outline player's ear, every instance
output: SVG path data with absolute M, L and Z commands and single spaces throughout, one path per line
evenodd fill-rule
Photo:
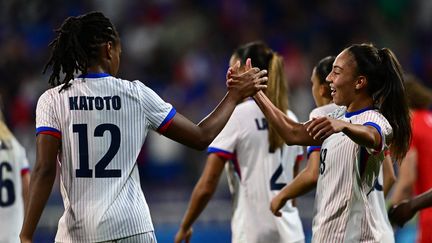
M 327 92 L 328 86 L 327 84 L 320 84 L 319 87 L 318 91 L 320 96 L 323 97 L 325 97 Z
M 359 90 L 366 87 L 368 83 L 368 81 L 366 77 L 361 75 L 360 77 L 359 75 L 355 82 L 355 89 L 358 90 Z
M 105 53 L 104 53 L 109 60 L 111 60 L 113 58 L 114 44 L 112 41 L 108 41 L 104 46 L 104 48 L 103 48 Z

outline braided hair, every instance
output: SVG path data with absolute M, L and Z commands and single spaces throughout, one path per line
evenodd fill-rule
M 52 65 L 52 72 L 49 78 L 49 84 L 54 87 L 63 84 L 63 86 L 60 90 L 66 89 L 70 86 L 69 81 L 74 78 L 74 73 L 79 71 L 83 74 L 87 74 L 87 68 L 94 64 L 98 61 L 99 47 L 106 42 L 111 41 L 118 44 L 119 37 L 115 28 L 108 18 L 99 12 L 92 12 L 76 17 L 68 17 L 63 23 L 60 28 L 55 30 L 57 36 L 49 45 L 52 49 L 51 55 L 44 68 L 43 73 Z M 60 71 L 65 74 L 62 81 L 60 77 Z

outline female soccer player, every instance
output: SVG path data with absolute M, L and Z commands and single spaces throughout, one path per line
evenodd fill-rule
M 67 18 L 57 32 L 57 36 L 51 44 L 52 54 L 46 66 L 54 68 L 48 82 L 55 87 L 46 91 L 39 99 L 36 111 L 37 151 L 36 163 L 30 185 L 29 204 L 26 211 L 25 220 L 20 236 L 23 242 L 30 242 L 52 187 L 56 172 L 56 162 L 59 158 L 61 191 L 65 210 L 59 222 L 56 238 L 56 242 L 104 242 L 108 241 L 125 242 L 156 242 L 149 210 L 140 186 L 136 160 L 149 129 L 155 130 L 167 137 L 191 147 L 199 149 L 205 149 L 222 129 L 238 102 L 266 87 L 262 82 L 266 81 L 265 70 L 253 69 L 233 77 L 229 82 L 228 92 L 213 112 L 197 125 L 184 118 L 169 104 L 163 101 L 157 94 L 140 82 L 124 80 L 115 77 L 119 68 L 121 48 L 119 35 L 112 23 L 102 13 L 92 12 L 81 16 Z M 74 78 L 75 71 L 82 72 L 81 76 Z M 60 71 L 65 73 L 64 79 L 60 78 Z
M 339 108 L 329 116 L 316 118 L 305 124 L 300 124 L 293 121 L 277 109 L 263 93 L 259 92 L 254 97 L 256 101 L 268 119 L 288 144 L 317 145 L 321 146 L 320 155 L 320 174 L 317 184 L 317 192 L 315 202 L 315 214 L 313 222 L 313 242 L 379 242 L 383 236 L 377 227 L 377 221 L 374 217 L 367 196 L 373 188 L 381 164 L 384 158 L 384 150 L 391 147 L 392 157 L 398 160 L 404 157 L 408 149 L 411 132 L 402 74 L 400 65 L 393 53 L 387 48 L 380 49 L 368 44 L 357 44 L 344 49 L 335 59 L 332 71 L 327 78 L 330 83 L 334 103 L 343 107 Z
M 226 126 L 211 144 L 208 150 L 209 153 L 204 171 L 193 191 L 190 203 L 175 239 L 175 243 L 189 242 L 192 234 L 192 225 L 208 203 L 216 188 L 224 167 L 226 168 L 233 198 L 233 212 L 231 224 L 232 234 L 232 242 L 287 242 L 304 242 L 304 236 L 301 222 L 296 208 L 292 206 L 290 201 L 282 210 L 282 218 L 275 218 L 268 209 L 271 198 L 275 196 L 283 186 L 293 179 L 293 167 L 298 156 L 302 156 L 303 152 L 301 146 L 287 146 L 271 125 L 268 124 L 263 114 L 253 100 L 249 99 L 238 105 L 233 113 Z M 270 100 L 276 105 L 277 109 L 284 112 L 293 120 L 297 120 L 296 116 L 288 109 L 287 85 L 282 58 L 265 44 L 261 42 L 252 42 L 238 48 L 231 57 L 230 65 L 240 60 L 244 68 L 247 58 L 252 58 L 254 66 L 269 71 L 268 87 L 266 93 Z
M 375 216 L 379 229 L 382 233 L 381 243 L 394 243 L 394 234 L 387 216 L 387 212 L 385 202 L 385 196 L 395 181 L 395 176 L 391 159 L 388 154 L 383 162 L 378 176 L 375 182 L 373 191 L 369 193 L 368 198 Z M 272 200 L 271 209 L 277 217 L 280 215 L 279 209 L 285 204 L 287 200 L 293 199 L 315 188 L 319 176 L 320 158 L 320 152 L 321 146 L 309 146 L 307 151 L 308 157 L 308 161 L 306 166 L 292 182 L 286 185 L 276 197 Z M 317 107 L 310 114 L 310 119 L 330 114 L 339 107 L 332 102 L 332 98 L 329 83 L 325 79 L 331 71 L 335 57 L 331 56 L 322 59 L 313 70 L 311 78 L 312 86 L 312 93 Z
M 28 160 L 27 159 L 25 150 L 20 144 L 6 125 L 3 117 L 0 111 L 0 219 L 0 242 L 16 243 L 19 242 L 19 234 L 22 224 L 24 216 L 24 209 L 28 199 L 28 193 L 30 177 Z

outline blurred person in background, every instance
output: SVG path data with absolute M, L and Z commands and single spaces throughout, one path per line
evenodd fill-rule
M 279 192 L 281 188 L 293 179 L 293 167 L 303 155 L 303 150 L 301 146 L 287 146 L 272 126 L 268 124 L 262 112 L 252 99 L 247 99 L 238 105 L 223 130 L 209 146 L 206 164 L 201 176 L 193 191 L 188 207 L 175 238 L 175 243 L 190 242 L 192 235 L 192 225 L 207 205 L 215 191 L 224 168 L 225 167 L 231 192 L 233 197 L 233 212 L 231 222 L 232 242 L 245 242 L 249 243 L 268 242 L 280 243 L 297 242 L 304 242 L 304 235 L 300 218 L 297 210 L 289 201 L 281 210 L 281 217 L 277 218 L 272 215 L 268 208 L 271 199 Z M 295 114 L 288 109 L 288 98 L 287 81 L 285 77 L 283 60 L 281 56 L 272 50 L 264 42 L 252 42 L 241 46 L 235 50 L 230 60 L 230 67 L 240 61 L 242 70 L 247 66 L 246 61 L 249 57 L 255 66 L 269 71 L 268 87 L 265 92 L 278 109 L 292 119 L 297 120 Z
M 91 12 L 77 17 L 68 17 L 56 31 L 57 35 L 51 43 L 52 53 L 45 68 L 52 67 L 49 83 L 54 87 L 46 91 L 39 99 L 36 110 L 37 151 L 34 172 L 31 178 L 29 200 L 20 237 L 22 242 L 32 242 L 33 235 L 52 188 L 56 173 L 57 158 L 60 166 L 60 183 L 64 206 L 64 212 L 59 221 L 55 242 L 147 242 L 156 242 L 152 220 L 140 183 L 136 161 L 149 129 L 154 130 L 173 140 L 196 149 L 205 149 L 222 129 L 229 118 L 238 102 L 262 89 L 266 88 L 266 70 L 252 69 L 230 78 L 227 93 L 213 112 L 196 125 L 178 113 L 171 105 L 160 98 L 156 93 L 139 81 L 130 81 L 116 78 L 120 63 L 121 43 L 119 35 L 111 21 L 100 12 Z M 76 72 L 83 73 L 78 77 L 73 77 Z M 61 79 L 61 71 L 65 74 Z
M 30 179 L 29 166 L 25 150 L 8 128 L 4 120 L 3 114 L 0 111 L 0 220 L 0 243 L 15 243 L 19 242 L 19 233 L 23 222 L 24 214 L 24 210 L 27 204 L 28 200 L 29 183 Z
M 404 82 L 402 74 L 402 69 L 394 53 L 388 48 L 379 49 L 370 44 L 354 44 L 342 51 L 335 59 L 331 73 L 326 78 L 330 83 L 332 97 L 335 104 L 341 106 L 329 116 L 315 118 L 304 124 L 294 122 L 278 110 L 262 92 L 258 92 L 254 98 L 270 122 L 288 144 L 296 144 L 321 146 L 320 153 L 320 175 L 317 182 L 313 227 L 313 235 L 312 242 L 379 242 L 384 238 L 379 226 L 367 197 L 374 187 L 384 156 L 385 150 L 390 149 L 393 157 L 399 160 L 404 157 L 408 149 L 411 135 L 408 107 L 405 98 Z
M 432 188 L 432 176 L 431 178 L 432 166 L 432 112 L 428 109 L 432 103 L 432 90 L 423 85 L 414 75 L 406 75 L 406 89 L 411 115 L 411 124 L 413 135 L 410 148 L 405 158 L 401 161 L 397 182 L 391 200 L 393 205 L 397 205 L 407 199 L 409 199 L 414 195 L 418 195 L 424 193 Z M 432 243 L 432 208 L 428 208 L 420 211 L 419 216 L 417 242 L 422 243 Z M 417 211 L 413 207 L 413 212 Z M 404 223 L 398 223 L 400 226 Z

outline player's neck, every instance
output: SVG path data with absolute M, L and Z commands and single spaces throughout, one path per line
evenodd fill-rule
M 96 66 L 92 66 L 88 68 L 87 69 L 87 73 L 109 73 L 108 70 L 109 69 L 104 68 L 100 65 L 94 65 Z

